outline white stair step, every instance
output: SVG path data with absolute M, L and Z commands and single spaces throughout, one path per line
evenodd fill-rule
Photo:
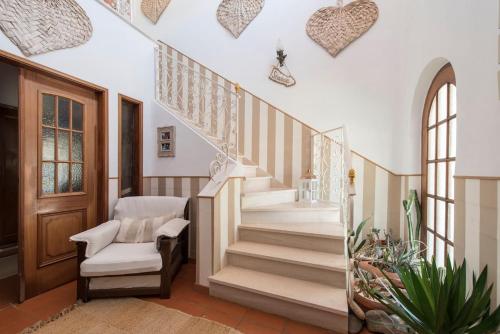
M 307 280 L 338 287 L 345 287 L 345 274 L 346 260 L 344 255 L 276 245 L 244 241 L 239 241 L 227 248 L 228 261 L 229 265 L 300 279 Z
M 245 178 L 246 177 L 255 177 L 257 176 L 257 172 L 258 168 L 256 165 L 242 165 L 243 170 Z
M 243 183 L 243 193 L 257 192 L 261 192 L 271 190 L 272 178 L 271 176 L 256 176 L 254 177 L 246 177 Z
M 308 204 L 300 202 L 291 202 L 286 203 L 263 205 L 259 206 L 255 205 L 246 207 L 242 206 L 242 224 L 251 223 L 251 224 L 268 223 L 286 223 L 290 224 L 295 223 L 316 222 L 333 223 L 340 223 L 340 211 L 337 205 L 335 205 L 329 202 L 319 202 L 312 204 Z
M 346 290 L 341 288 L 337 288 L 322 284 L 251 270 L 231 266 L 227 266 L 209 278 L 211 295 L 232 301 L 268 312 L 282 315 L 294 319 L 337 331 L 343 333 L 347 332 L 347 316 L 348 312 Z
M 296 198 L 297 189 L 289 189 L 271 188 L 271 190 L 259 192 L 249 192 L 242 195 L 241 200 L 242 200 L 241 205 L 242 209 L 260 206 L 286 203 L 295 202 Z
M 284 223 L 271 223 L 241 224 L 238 226 L 239 240 L 244 241 L 262 243 L 273 245 L 297 248 L 328 253 L 341 254 L 345 254 L 345 239 L 342 225 L 333 223 L 320 223 L 312 222 L 310 223 L 294 223 L 290 224 Z

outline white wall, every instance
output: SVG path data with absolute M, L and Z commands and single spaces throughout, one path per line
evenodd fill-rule
M 18 105 L 18 69 L 15 67 L 5 63 L 0 63 L 0 104 L 2 104 L 17 107 Z
M 92 38 L 85 44 L 71 49 L 65 49 L 30 57 L 31 60 L 109 89 L 109 177 L 118 176 L 117 153 L 118 129 L 117 122 L 118 92 L 144 102 L 144 176 L 200 176 L 208 174 L 208 164 L 216 154 L 212 147 L 178 122 L 154 102 L 154 43 L 128 25 L 110 11 L 96 1 L 77 0 L 92 20 L 93 30 Z M 173 158 L 158 158 L 156 154 L 156 127 L 177 125 L 177 156 Z M 22 56 L 21 52 L 4 34 L 0 34 L 0 49 Z M 4 83 L 4 72 L 0 68 L 2 77 L 0 83 Z
M 216 12 L 219 1 L 192 0 L 188 1 L 173 0 L 155 26 L 140 13 L 140 1 L 132 0 L 134 4 L 134 23 L 151 36 L 164 41 L 229 79 L 238 82 L 245 88 L 319 130 L 324 130 L 342 124 L 348 124 L 352 148 L 396 173 L 420 173 L 420 136 L 422 97 L 440 62 L 451 61 L 456 71 L 458 87 L 458 128 L 459 132 L 457 174 L 483 176 L 500 174 L 500 155 L 493 144 L 500 139 L 496 129 L 500 123 L 500 109 L 496 84 L 497 54 L 498 0 L 442 0 L 437 2 L 429 0 L 376 0 L 381 15 L 372 29 L 334 58 L 311 40 L 305 33 L 306 22 L 315 10 L 336 3 L 328 0 L 313 1 L 289 0 L 266 1 L 264 9 L 238 39 L 234 39 L 217 21 Z M 276 41 L 280 37 L 288 54 L 287 63 L 298 84 L 291 88 L 284 88 L 267 79 L 270 67 L 274 62 Z

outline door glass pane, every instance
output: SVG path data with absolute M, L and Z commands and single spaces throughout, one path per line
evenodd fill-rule
M 69 192 L 70 189 L 69 184 L 69 164 L 67 163 L 58 163 L 58 192 L 61 193 Z
M 439 89 L 438 94 L 438 122 L 443 120 L 447 118 L 447 107 L 448 103 L 447 84 L 445 84 Z
M 446 195 L 446 179 L 447 181 L 446 174 L 446 162 L 442 162 L 437 164 L 437 189 L 436 193 L 438 196 L 445 197 Z
M 58 160 L 61 161 L 68 161 L 69 159 L 69 131 L 59 130 L 58 133 Z
M 70 127 L 70 100 L 66 98 L 62 97 L 58 97 L 58 127 L 60 128 L 64 128 L 69 129 Z
M 457 110 L 457 101 L 456 90 L 456 86 L 452 84 L 450 84 L 450 116 L 453 115 L 455 115 Z
M 444 266 L 445 263 L 444 262 L 445 244 L 443 240 L 439 238 L 436 238 L 436 262 L 437 266 L 441 267 Z
M 72 134 L 73 138 L 72 143 L 72 160 L 75 161 L 83 161 L 83 134 L 81 133 L 73 132 Z
M 435 200 L 432 198 L 427 197 L 427 226 L 432 229 L 434 230 L 435 229 L 434 222 L 434 210 Z
M 448 198 L 450 199 L 454 199 L 454 192 L 455 178 L 454 180 L 455 172 L 455 163 L 456 162 L 452 161 L 448 163 Z
M 428 163 L 427 180 L 427 193 L 430 194 L 434 195 L 435 193 L 435 163 L 430 163 L 429 165 Z
M 434 128 L 428 131 L 428 160 L 435 160 L 436 158 L 435 151 L 436 153 L 436 128 Z
M 435 124 L 436 122 L 436 97 L 434 97 L 429 114 L 429 116 L 428 125 L 431 126 Z
M 78 163 L 74 163 L 72 164 L 71 175 L 72 191 L 74 192 L 78 192 L 83 191 L 83 165 Z
M 47 128 L 43 127 L 42 130 L 42 160 L 54 160 L 55 158 L 55 130 L 51 128 Z
M 55 126 L 55 96 L 51 95 L 43 94 L 42 117 L 42 124 L 48 126 Z
M 430 261 L 432 260 L 432 256 L 434 255 L 434 236 L 432 232 L 427 231 L 427 260 Z
M 73 130 L 83 131 L 83 105 L 80 103 L 73 101 L 72 102 L 73 106 L 72 113 L 72 126 Z
M 456 118 L 450 120 L 449 125 L 449 157 L 456 157 Z
M 444 201 L 436 200 L 436 232 L 443 236 L 445 235 L 445 219 L 446 211 L 445 213 L 446 208 L 446 204 Z
M 50 162 L 43 162 L 42 165 L 42 193 L 45 194 L 50 194 L 54 193 L 55 183 L 55 172 L 54 163 Z
M 438 127 L 438 159 L 446 158 L 447 152 L 447 124 L 446 123 L 442 124 Z
M 448 226 L 447 235 L 447 239 L 453 242 L 454 240 L 454 205 L 453 203 L 449 203 L 448 206 L 448 223 L 447 221 Z

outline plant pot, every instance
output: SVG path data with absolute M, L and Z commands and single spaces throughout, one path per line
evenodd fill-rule
M 354 299 L 358 305 L 364 309 L 365 311 L 374 310 L 382 310 L 386 312 L 390 312 L 389 311 L 384 305 L 377 301 L 373 299 L 364 296 L 356 289 L 352 292 L 354 292 Z
M 371 262 L 367 261 L 363 261 L 359 262 L 359 268 L 369 272 L 376 277 L 383 278 L 384 278 L 382 271 L 378 268 L 372 265 Z M 393 283 L 399 288 L 403 288 L 404 290 L 404 286 L 399 277 L 397 273 L 388 272 L 384 270 L 384 272 L 390 280 Z

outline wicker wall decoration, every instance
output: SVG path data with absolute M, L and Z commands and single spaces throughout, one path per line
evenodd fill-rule
M 85 12 L 78 4 L 75 0 L 2 0 L 0 3 L 0 28 L 4 33 L 13 43 L 17 45 L 24 55 L 28 56 L 45 53 L 50 51 L 78 46 L 89 40 L 92 34 L 92 24 Z
M 155 24 L 156 24 L 160 17 L 164 11 L 168 6 L 171 0 L 142 0 L 141 5 L 141 9 L 144 15 Z
M 372 0 L 356 0 L 344 6 L 340 0 L 337 7 L 326 7 L 322 8 L 313 14 L 307 23 L 306 28 L 307 34 L 316 42 L 328 51 L 334 58 L 338 53 L 363 34 L 370 29 L 377 19 L 379 14 L 377 5 Z
M 217 11 L 217 18 L 221 25 L 227 29 L 237 39 L 243 31 L 260 12 L 264 5 L 264 0 L 223 0 L 220 4 Z

